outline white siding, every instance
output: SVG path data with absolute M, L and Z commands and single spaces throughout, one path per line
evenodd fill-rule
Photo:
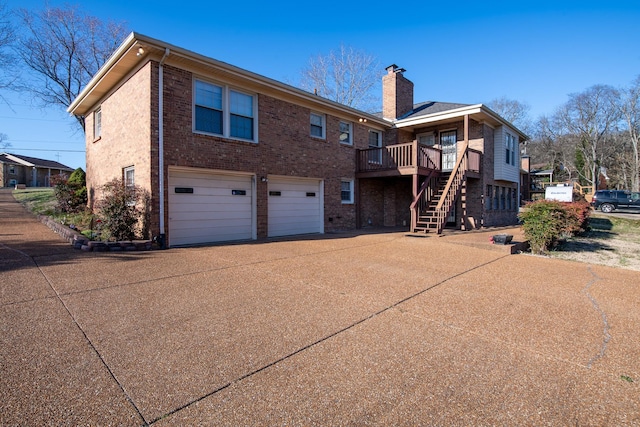
M 520 154 L 518 134 L 510 128 L 504 126 L 500 126 L 495 129 L 494 138 L 494 179 L 512 182 L 519 183 L 520 179 Z M 507 132 L 516 137 L 515 156 L 515 165 L 507 164 L 505 156 L 506 154 L 505 144 L 506 138 L 506 132 Z

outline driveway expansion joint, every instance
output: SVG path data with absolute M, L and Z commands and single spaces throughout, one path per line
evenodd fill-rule
M 30 257 L 40 273 L 51 289 L 54 293 L 56 298 L 70 317 L 73 323 L 78 329 L 84 338 L 85 341 L 93 351 L 100 361 L 103 366 L 107 371 L 110 377 L 113 379 L 124 395 L 126 399 L 134 409 L 142 421 L 144 426 L 148 425 L 148 423 L 137 406 L 115 374 L 102 356 L 85 331 L 79 323 L 50 280 L 33 257 Z
M 241 376 L 187 403 L 164 414 L 149 422 L 150 425 L 177 413 L 189 407 L 230 387 L 265 370 L 289 359 L 296 355 L 354 328 L 386 312 L 397 309 L 401 305 L 435 288 L 444 284 L 453 279 L 461 276 L 510 256 L 510 253 L 481 264 L 475 266 L 464 271 L 457 273 L 406 297 L 342 328 L 334 332 L 300 348 L 274 361 Z

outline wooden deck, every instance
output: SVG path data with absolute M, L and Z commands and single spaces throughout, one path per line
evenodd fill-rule
M 428 176 L 432 171 L 442 172 L 442 153 L 440 149 L 418 143 L 417 140 L 413 142 L 363 150 L 357 150 L 356 156 L 356 178 L 367 178 L 412 175 Z M 482 153 L 476 150 L 468 149 L 468 178 L 478 178 L 480 173 Z

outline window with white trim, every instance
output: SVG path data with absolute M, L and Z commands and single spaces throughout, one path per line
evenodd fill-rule
M 9 174 L 14 175 L 16 174 L 15 165 L 9 165 Z
M 123 178 L 125 187 L 128 191 L 125 193 L 128 200 L 126 204 L 129 206 L 135 206 L 136 203 L 135 198 L 135 170 L 133 166 L 123 168 Z
M 347 145 L 353 145 L 352 134 L 353 134 L 352 127 L 352 123 L 350 122 L 340 121 L 339 125 L 340 135 L 339 140 L 340 138 L 340 143 Z
M 342 204 L 354 204 L 354 180 L 341 180 L 341 198 Z
M 515 136 L 509 133 L 506 133 L 505 140 L 505 160 L 506 164 L 509 164 L 515 166 L 516 160 L 515 161 L 516 153 L 516 146 L 517 144 Z
M 135 170 L 133 166 L 128 167 L 123 169 L 124 183 L 126 187 L 134 187 L 135 185 Z
M 310 134 L 311 136 L 324 139 L 325 137 L 325 116 L 322 114 L 311 112 L 310 115 Z
M 232 137 L 250 140 L 253 140 L 253 97 L 249 95 L 232 90 L 230 90 L 230 136 Z
M 101 137 L 101 108 L 98 108 L 94 113 L 94 140 L 95 140 Z
M 224 85 L 220 85 L 195 79 L 194 86 L 194 131 L 231 138 L 252 141 L 256 141 L 256 122 L 255 118 L 257 110 L 256 96 L 236 90 Z
M 382 134 L 380 131 L 369 129 L 368 138 L 368 145 L 370 150 L 368 152 L 368 159 L 369 163 L 382 164 L 382 150 L 380 149 L 382 146 Z

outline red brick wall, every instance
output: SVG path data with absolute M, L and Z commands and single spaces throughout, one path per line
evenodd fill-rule
M 326 140 L 310 136 L 310 109 L 286 101 L 258 93 L 258 143 L 227 139 L 217 136 L 199 134 L 192 132 L 192 73 L 169 66 L 164 66 L 164 106 L 165 110 L 164 157 L 166 165 L 255 173 L 257 177 L 257 206 L 258 238 L 267 236 L 267 183 L 261 182 L 259 178 L 273 175 L 324 179 L 324 199 L 325 231 L 356 228 L 356 212 L 354 204 L 342 204 L 341 199 L 341 179 L 353 180 L 355 172 L 355 148 L 368 148 L 368 127 L 352 120 L 354 145 L 350 146 L 339 143 L 339 118 L 331 115 L 326 115 Z
M 398 177 L 394 178 L 384 178 L 360 179 L 360 193 L 361 207 L 360 220 L 363 227 L 371 226 L 375 227 L 390 226 L 392 227 L 409 226 L 411 217 L 409 209 L 411 203 L 413 199 L 412 194 L 412 177 Z
M 151 127 L 150 119 L 151 85 L 151 72 L 152 66 L 148 63 L 121 85 L 119 89 L 101 102 L 102 117 L 102 136 L 98 139 L 94 139 L 94 113 L 89 113 L 86 117 L 86 144 L 87 186 L 90 207 L 100 196 L 99 186 L 115 178 L 122 178 L 123 168 L 133 166 L 135 170 L 135 183 L 148 190 L 152 190 L 152 180 L 150 167 Z

